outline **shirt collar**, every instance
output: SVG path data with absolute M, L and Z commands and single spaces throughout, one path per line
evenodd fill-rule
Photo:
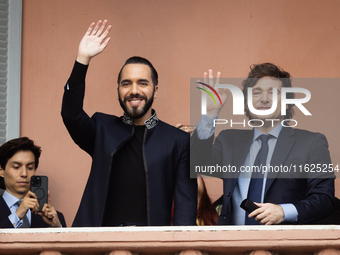
M 4 195 L 2 196 L 8 207 L 9 208 L 10 208 L 14 205 L 16 204 L 19 199 L 16 197 L 12 195 L 6 191 L 2 194 Z
M 155 111 L 155 110 L 152 109 L 152 116 L 144 122 L 144 126 L 145 125 L 147 129 L 150 129 L 156 126 L 159 121 L 159 120 Z M 122 117 L 122 122 L 126 124 L 131 125 L 133 124 L 133 119 L 124 112 L 124 115 Z
M 280 124 L 277 126 L 268 133 L 268 134 L 277 139 L 282 129 L 282 125 Z M 253 141 L 255 141 L 259 136 L 263 134 L 262 132 L 258 130 L 259 129 L 255 127 L 254 130 L 254 136 Z

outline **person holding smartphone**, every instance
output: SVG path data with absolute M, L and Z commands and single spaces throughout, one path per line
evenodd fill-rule
M 8 141 L 0 147 L 0 176 L 3 178 L 6 190 L 0 198 L 0 228 L 33 228 L 56 227 L 66 227 L 65 219 L 62 213 L 56 211 L 54 207 L 50 203 L 50 197 L 48 193 L 48 203 L 45 203 L 41 211 L 39 211 L 39 205 L 37 195 L 30 190 L 30 180 L 32 176 L 34 176 L 39 163 L 39 159 L 41 152 L 41 148 L 35 145 L 33 141 L 26 137 L 22 137 Z

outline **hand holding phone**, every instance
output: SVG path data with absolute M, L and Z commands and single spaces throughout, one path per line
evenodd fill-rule
M 31 177 L 30 188 L 30 189 L 37 197 L 37 198 L 39 205 L 39 211 L 42 211 L 42 209 L 45 203 L 48 203 L 48 177 L 46 176 L 39 176 L 35 175 Z
M 259 207 L 250 200 L 246 198 L 247 199 L 243 200 L 240 206 L 243 209 L 249 213 L 249 214 L 255 210 L 259 208 Z

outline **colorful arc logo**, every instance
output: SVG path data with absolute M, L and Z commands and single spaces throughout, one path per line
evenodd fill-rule
M 219 100 L 222 107 L 222 102 L 219 95 L 218 94 L 214 88 L 207 84 L 201 82 L 197 82 L 197 83 L 205 86 L 215 93 Z M 199 89 L 204 91 L 210 95 L 213 100 L 215 104 L 216 106 L 217 104 L 215 98 L 214 98 L 212 93 L 205 89 L 200 87 L 196 87 Z

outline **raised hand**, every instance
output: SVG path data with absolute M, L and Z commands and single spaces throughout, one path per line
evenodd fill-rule
M 111 24 L 105 29 L 107 24 L 107 20 L 101 21 L 100 19 L 97 23 L 93 22 L 88 29 L 81 41 L 79 45 L 78 50 L 77 61 L 85 65 L 88 65 L 92 57 L 96 56 L 103 51 L 110 41 L 110 37 L 106 37 L 111 29 Z
M 207 96 L 207 115 L 211 118 L 213 118 L 217 116 L 224 105 L 227 101 L 229 93 L 229 89 L 217 89 L 215 90 L 219 96 L 219 99 L 216 95 L 212 89 L 214 89 L 215 85 L 220 83 L 221 76 L 221 72 L 217 72 L 217 76 L 214 84 L 213 70 L 209 68 L 209 72 L 205 72 L 204 75 L 204 80 L 202 84 L 200 81 L 198 81 L 200 88 L 205 89 L 211 92 L 215 100 L 214 102 L 211 96 Z M 202 93 L 207 93 L 203 91 L 202 91 Z

